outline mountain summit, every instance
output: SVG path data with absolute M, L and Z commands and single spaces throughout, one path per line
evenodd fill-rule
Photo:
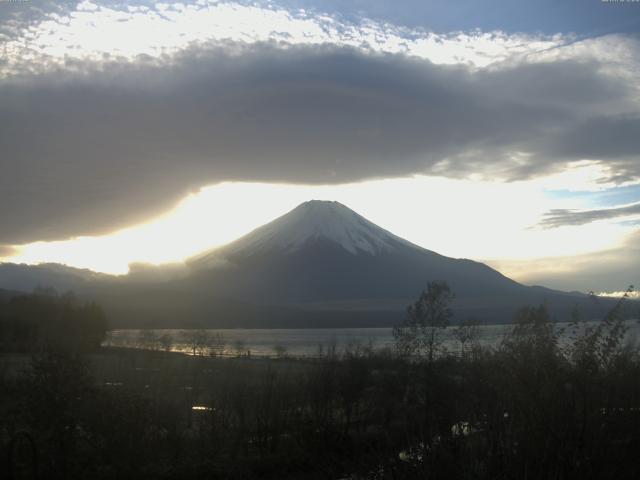
M 194 258 L 190 263 L 199 267 L 216 266 L 221 254 L 227 257 L 252 257 L 269 253 L 278 254 L 293 253 L 319 242 L 331 243 L 354 255 L 374 255 L 396 251 L 400 248 L 421 248 L 381 228 L 337 201 L 312 200 L 301 204 L 286 214 L 263 226 L 258 228 L 227 246 Z

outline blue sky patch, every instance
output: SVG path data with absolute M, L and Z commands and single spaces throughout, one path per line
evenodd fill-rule
M 546 191 L 548 196 L 554 199 L 578 199 L 584 202 L 586 208 L 614 207 L 613 206 L 635 203 L 640 201 L 640 184 L 622 187 L 616 187 L 596 192 L 590 191 L 551 190 Z

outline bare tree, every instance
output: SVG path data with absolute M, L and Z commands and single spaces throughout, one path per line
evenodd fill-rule
M 465 320 L 454 329 L 453 334 L 460 344 L 461 352 L 463 356 L 469 347 L 474 348 L 478 343 L 478 338 L 480 333 L 479 326 L 479 322 L 473 318 L 469 318 Z
M 237 356 L 240 356 L 245 352 L 246 344 L 245 340 L 239 338 L 234 341 L 234 349 L 236 353 Z
M 214 356 L 218 356 L 224 354 L 226 347 L 226 340 L 222 333 L 216 332 L 214 335 L 210 336 L 210 341 L 209 348 L 210 354 Z
M 151 350 L 158 350 L 159 340 L 156 330 L 143 329 L 139 331 L 136 339 L 136 345 L 140 348 Z
M 183 341 L 187 344 L 193 355 L 203 355 L 208 346 L 210 342 L 210 335 L 206 330 L 202 329 L 195 329 L 191 330 L 186 330 L 182 332 Z
M 159 338 L 159 342 L 162 348 L 165 352 L 167 352 L 171 351 L 173 344 L 173 338 L 171 334 L 167 332 L 164 332 Z
M 447 283 L 443 281 L 433 281 L 428 283 L 427 289 L 422 292 L 418 300 L 407 308 L 407 317 L 402 325 L 394 327 L 393 333 L 398 351 L 403 355 L 412 355 L 420 353 L 426 353 L 428 360 L 433 360 L 437 350 L 441 348 L 442 340 L 442 334 L 449 325 L 452 312 L 449 306 L 454 297 Z
M 275 354 L 277 358 L 286 358 L 287 356 L 287 348 L 283 345 L 278 344 L 273 347 L 273 349 Z

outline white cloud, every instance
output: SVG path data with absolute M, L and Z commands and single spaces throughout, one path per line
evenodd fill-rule
M 302 10 L 294 12 L 275 7 L 269 8 L 240 4 L 211 2 L 156 4 L 154 8 L 130 5 L 124 10 L 83 1 L 65 15 L 57 12 L 51 13 L 38 23 L 29 25 L 4 42 L 5 62 L 0 71 L 3 77 L 26 72 L 35 73 L 61 68 L 70 68 L 70 61 L 101 62 L 106 58 L 133 61 L 141 54 L 156 58 L 164 58 L 186 48 L 213 42 L 275 42 L 284 45 L 314 45 L 329 44 L 354 47 L 367 51 L 404 54 L 430 60 L 437 64 L 463 64 L 472 67 L 483 67 L 509 59 L 520 58 L 564 44 L 568 40 L 560 35 L 553 36 L 510 34 L 499 32 L 455 32 L 448 34 L 438 34 L 421 30 L 413 30 L 367 20 L 357 24 L 345 23 L 327 15 L 313 15 Z
M 621 298 L 626 295 L 629 298 L 636 299 L 640 299 L 640 291 L 630 291 L 632 292 L 624 291 L 614 291 L 610 292 L 598 292 L 597 295 L 600 296 L 608 297 Z

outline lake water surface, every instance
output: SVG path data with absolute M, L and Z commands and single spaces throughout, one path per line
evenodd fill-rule
M 317 356 L 320 346 L 325 350 L 334 344 L 338 352 L 342 352 L 350 346 L 358 345 L 362 347 L 370 345 L 375 349 L 392 348 L 394 341 L 391 328 L 315 328 L 313 329 L 209 329 L 200 332 L 206 332 L 205 340 L 213 346 L 216 338 L 223 340 L 225 354 L 235 354 L 241 352 L 259 356 L 274 356 L 278 346 L 280 351 L 293 356 Z M 166 330 L 111 330 L 103 345 L 107 346 L 162 349 L 161 336 L 166 334 L 171 340 L 171 350 L 192 353 L 193 347 L 186 338 L 193 331 L 185 330 L 170 329 Z M 483 346 L 497 346 L 505 334 L 513 325 L 484 325 L 478 327 L 478 341 Z M 454 327 L 448 327 L 443 337 L 445 347 L 451 351 L 459 351 L 460 345 L 453 335 Z M 626 341 L 634 341 L 640 337 L 640 323 L 635 320 L 629 320 Z M 556 323 L 555 328 L 566 330 L 560 337 L 561 344 L 570 341 L 568 323 Z M 205 353 L 209 350 L 204 346 Z M 591 326 L 598 322 L 591 322 Z

